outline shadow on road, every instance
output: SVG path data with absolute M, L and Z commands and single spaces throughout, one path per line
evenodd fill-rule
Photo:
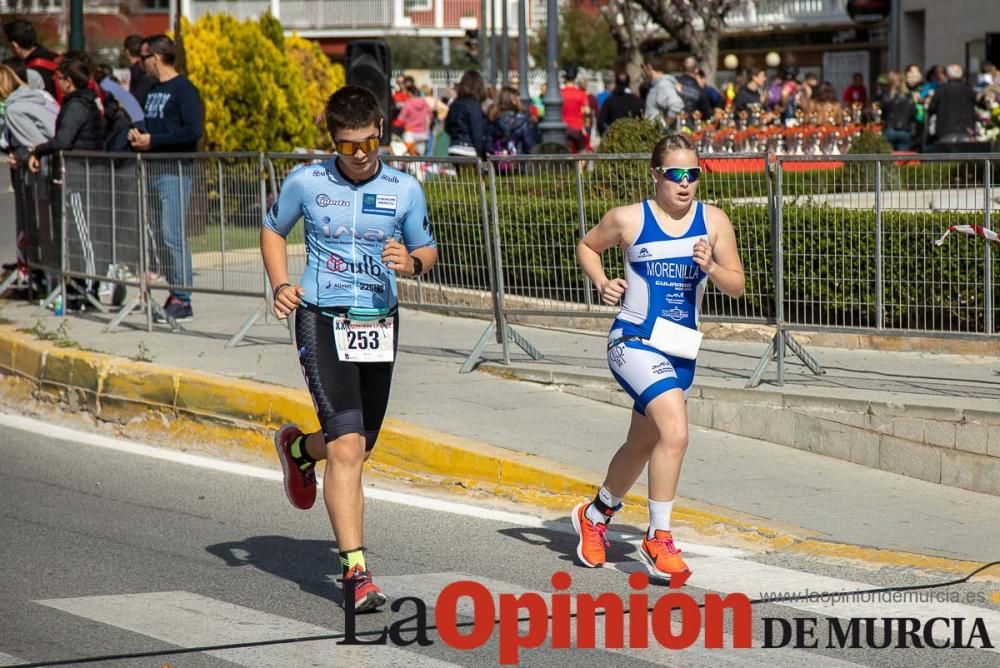
M 312 594 L 341 606 L 343 602 L 341 587 L 337 581 L 341 576 L 336 543 L 329 540 L 307 540 L 275 535 L 249 537 L 241 541 L 221 543 L 205 547 L 206 551 L 224 561 L 228 566 L 235 567 L 251 566 L 269 574 L 288 580 L 298 585 L 303 592 Z

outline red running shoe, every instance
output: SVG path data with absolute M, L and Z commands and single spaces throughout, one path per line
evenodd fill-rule
M 285 424 L 274 434 L 274 442 L 277 453 L 282 465 L 284 476 L 284 487 L 287 497 L 293 506 L 299 509 L 309 509 L 314 505 L 317 489 L 315 474 L 315 464 L 308 464 L 301 467 L 297 464 L 290 450 L 292 444 L 296 438 L 303 436 L 303 432 L 294 424 Z
M 610 545 L 605 535 L 607 530 L 607 524 L 602 522 L 594 523 L 585 515 L 590 502 L 584 502 L 577 505 L 573 510 L 571 517 L 572 523 L 578 537 L 577 556 L 581 563 L 585 566 L 592 568 L 600 567 L 606 562 L 606 548 Z
M 354 612 L 363 612 L 377 609 L 387 602 L 387 598 L 373 581 L 370 572 L 359 565 L 355 565 L 344 577 L 345 595 L 347 590 L 347 580 L 352 580 L 354 588 Z M 345 599 L 345 606 L 349 603 Z

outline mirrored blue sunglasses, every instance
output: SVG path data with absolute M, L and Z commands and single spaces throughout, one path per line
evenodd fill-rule
M 689 183 L 694 183 L 699 179 L 701 172 L 701 167 L 683 168 L 673 168 L 662 166 L 658 166 L 653 169 L 665 177 L 670 182 L 680 184 L 686 177 Z

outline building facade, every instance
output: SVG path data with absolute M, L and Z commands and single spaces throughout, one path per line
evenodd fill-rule
M 904 67 L 908 64 L 915 63 L 925 70 L 934 64 L 959 63 L 966 67 L 967 71 L 978 72 L 985 61 L 1000 66 L 1000 0 L 952 0 L 946 3 L 929 0 L 898 0 L 900 4 L 900 62 Z

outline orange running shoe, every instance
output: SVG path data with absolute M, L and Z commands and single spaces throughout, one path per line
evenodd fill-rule
M 680 556 L 681 550 L 675 546 L 671 531 L 655 530 L 653 539 L 644 538 L 640 547 L 639 554 L 642 559 L 651 570 L 653 574 L 660 575 L 668 578 L 673 574 L 691 571 Z
M 285 424 L 274 434 L 274 442 L 276 450 L 282 465 L 284 476 L 284 487 L 287 497 L 294 507 L 301 509 L 308 509 L 313 506 L 316 498 L 317 488 L 314 463 L 301 468 L 296 462 L 291 452 L 291 446 L 295 439 L 304 434 L 295 424 Z
M 354 592 L 354 606 L 355 612 L 363 612 L 375 609 L 387 603 L 387 598 L 373 581 L 370 572 L 359 564 L 350 569 L 344 577 L 345 593 L 347 589 L 347 580 L 353 580 Z M 345 600 L 345 606 L 349 603 Z
M 592 568 L 600 567 L 606 562 L 606 548 L 610 545 L 606 537 L 607 524 L 602 522 L 594 523 L 586 516 L 586 510 L 591 502 L 584 502 L 577 505 L 573 510 L 571 517 L 573 526 L 579 538 L 577 549 L 577 556 L 583 565 Z

